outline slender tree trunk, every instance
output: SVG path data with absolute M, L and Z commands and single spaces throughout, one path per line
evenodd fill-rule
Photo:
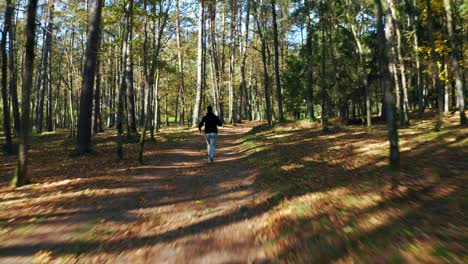
M 25 51 L 25 58 L 24 67 L 22 75 L 22 100 L 21 125 L 19 143 L 19 153 L 15 174 L 10 185 L 18 187 L 30 183 L 28 172 L 28 155 L 30 136 L 30 117 L 29 113 L 30 109 L 30 100 L 31 88 L 33 84 L 34 52 L 34 44 L 36 23 L 35 22 L 37 6 L 37 0 L 29 0 L 27 7 L 27 20 L 25 26 L 25 34 L 26 38 Z
M 444 66 L 443 64 L 444 70 L 444 79 L 445 77 L 444 86 L 444 91 L 445 89 L 444 98 L 444 112 L 447 113 L 449 112 L 450 104 L 449 96 L 451 89 L 451 80 L 450 80 L 448 60 L 444 59 Z
M 192 122 L 192 126 L 197 126 L 199 121 L 202 99 L 202 89 L 204 77 L 203 76 L 203 50 L 204 46 L 203 42 L 204 38 L 204 7 L 205 5 L 204 0 L 200 0 L 199 5 L 199 9 L 198 32 L 198 44 L 197 75 L 197 85 L 195 101 Z
M 261 19 L 259 14 L 258 13 L 259 10 L 255 10 L 255 15 L 257 22 L 257 27 L 258 33 L 261 43 L 261 51 L 263 67 L 264 90 L 265 96 L 265 113 L 267 121 L 269 126 L 272 126 L 271 108 L 270 101 L 270 84 L 268 70 L 267 53 L 266 40 L 264 35 L 264 31 L 262 25 Z
M 153 85 L 149 86 L 148 87 L 147 97 L 146 100 L 147 104 L 146 107 L 147 113 L 144 126 L 143 131 L 140 138 L 140 142 L 139 159 L 140 164 L 143 164 L 143 156 L 144 148 L 146 133 L 149 127 L 151 122 L 153 121 L 153 118 L 151 114 L 153 112 L 152 109 L 153 103 L 152 105 L 153 96 L 154 98 L 153 91 Z M 156 106 L 160 105 L 157 99 Z M 154 134 L 153 132 L 152 139 L 154 139 Z M 158 124 L 157 120 L 155 124 Z M 158 73 L 159 75 L 159 71 L 158 69 Z
M 86 51 L 86 63 L 83 72 L 83 79 L 81 96 L 80 101 L 80 107 L 78 123 L 77 144 L 77 148 L 79 155 L 91 151 L 91 123 L 94 85 L 96 70 L 97 55 L 99 51 L 99 40 L 101 28 L 101 22 L 102 0 L 94 0 L 90 10 L 90 14 L 88 24 L 88 29 Z
M 52 80 L 51 65 L 52 59 L 51 61 L 51 56 L 49 56 L 49 62 L 48 64 L 49 66 L 47 70 L 47 94 L 46 115 L 46 128 L 48 132 L 52 132 L 54 130 L 53 123 L 53 105 L 52 107 L 53 101 Z
M 44 46 L 45 38 L 46 33 L 43 33 L 42 42 L 41 54 L 39 62 L 36 67 L 36 75 L 34 83 L 33 91 L 32 92 L 34 93 L 33 98 L 32 105 L 32 109 L 34 109 L 34 114 L 32 114 L 32 115 L 36 114 L 36 116 L 32 119 L 36 118 L 37 119 L 37 113 L 38 109 L 37 108 L 39 97 L 40 86 L 42 82 L 41 83 L 41 78 L 42 76 L 41 71 L 44 60 L 44 56 L 45 44 Z M 72 37 L 73 39 L 73 35 L 72 33 Z
M 136 116 L 135 105 L 134 82 L 134 75 L 133 50 L 132 46 L 133 38 L 133 29 L 132 25 L 133 21 L 133 12 L 134 0 L 130 0 L 128 5 L 127 14 L 127 25 L 126 23 L 127 31 L 127 40 L 126 49 L 127 57 L 126 55 L 125 77 L 126 87 L 127 109 L 127 119 L 129 131 L 132 133 L 137 133 Z
M 321 12 L 321 17 L 320 21 L 322 25 L 322 59 L 321 63 L 322 67 L 321 93 L 321 119 L 322 129 L 325 133 L 329 130 L 328 128 L 327 97 L 327 93 L 325 77 L 325 49 L 325 30 L 324 9 L 324 5 L 323 0 L 321 0 L 320 3 Z
M 423 97 L 424 95 L 423 91 L 422 78 L 422 70 L 420 65 L 419 50 L 418 26 L 417 23 L 417 16 L 414 11 L 416 7 L 416 0 L 411 3 L 410 4 L 410 0 L 406 0 L 407 12 L 410 17 L 409 22 L 412 30 L 413 40 L 413 50 L 415 62 L 416 72 L 416 87 L 418 102 L 418 112 L 421 117 L 424 112 L 424 101 Z
M 456 45 L 453 21 L 451 2 L 450 0 L 444 0 L 445 11 L 446 15 L 447 23 L 447 30 L 449 37 L 449 42 L 451 50 L 451 57 L 452 69 L 454 73 L 455 77 L 455 86 L 457 94 L 458 104 L 460 115 L 460 124 L 463 125 L 467 124 L 467 119 L 465 113 L 465 100 L 463 87 L 463 83 L 462 79 L 463 79 L 459 62 L 458 58 L 458 54 Z
M 10 24 L 13 13 L 13 9 L 11 1 L 7 0 L 7 6 L 5 14 L 5 25 L 2 32 L 1 36 L 2 38 L 0 42 L 1 62 L 1 83 L 3 106 L 3 127 L 6 140 L 4 148 L 7 154 L 13 154 L 13 149 L 11 133 L 10 107 L 9 105 L 8 94 L 7 71 L 8 66 L 6 44 L 7 33 L 12 25 Z
M 180 14 L 179 5 L 179 0 L 176 0 L 176 33 L 177 47 L 178 61 L 179 83 L 179 91 L 178 96 L 180 96 L 181 103 L 180 110 L 180 120 L 182 126 L 184 124 L 185 106 L 185 90 L 184 71 L 184 67 L 181 46 Z M 176 119 L 178 114 L 176 110 Z
M 400 110 L 400 126 L 409 126 L 408 106 L 409 108 L 408 94 L 405 65 L 404 60 L 402 53 L 403 48 L 402 45 L 400 27 L 398 20 L 398 15 L 397 11 L 395 7 L 395 0 L 390 0 L 389 2 L 392 15 L 392 21 L 394 29 L 396 34 L 397 42 L 397 47 L 396 47 L 399 64 L 400 74 L 402 87 L 402 95 L 400 100 L 402 100 Z
M 16 32 L 15 27 L 16 29 L 15 23 L 12 21 L 15 15 L 14 8 L 14 4 L 12 4 L 11 0 L 7 0 L 7 8 L 13 9 L 10 18 L 9 25 L 10 25 L 8 33 L 9 39 L 9 46 L 10 50 L 9 57 L 10 82 L 10 95 L 12 100 L 12 104 L 14 125 L 15 136 L 19 136 L 20 126 L 20 118 L 18 97 L 17 88 L 17 64 L 16 59 L 17 61 L 16 54 L 16 35 L 15 37 Z
M 306 118 L 310 120 L 315 121 L 314 109 L 313 102 L 313 51 L 314 53 L 313 46 L 313 37 L 312 26 L 310 16 L 311 4 L 309 0 L 304 0 L 306 7 L 307 5 L 306 11 L 307 9 L 306 20 L 307 31 L 306 42 L 306 46 L 307 56 L 306 54 L 307 62 L 307 84 L 306 111 Z
M 433 77 L 438 97 L 437 100 L 438 112 L 435 130 L 438 131 L 441 129 L 443 120 L 443 110 L 444 90 L 441 84 L 439 74 L 439 70 L 436 51 L 435 50 L 435 43 L 433 33 L 433 23 L 431 0 L 426 0 L 426 4 L 428 21 L 428 28 L 429 40 L 431 48 L 432 72 Z
M 371 120 L 371 111 L 368 80 L 367 74 L 365 57 L 359 32 L 355 25 L 351 25 L 351 29 L 357 46 L 357 50 L 359 55 L 359 63 L 358 70 L 359 74 L 358 75 L 362 82 L 363 88 L 364 86 L 366 113 L 366 123 L 368 128 L 372 125 Z
M 117 96 L 117 111 L 116 118 L 117 140 L 117 155 L 119 159 L 123 159 L 123 120 L 125 99 L 124 97 L 127 89 L 126 84 L 127 84 L 126 79 L 126 67 L 128 58 L 128 49 L 127 44 L 128 46 L 129 37 L 128 26 L 130 17 L 129 17 L 128 12 L 125 18 L 125 26 L 122 31 L 123 40 L 121 47 L 122 55 L 120 63 L 120 71 L 124 70 L 124 74 L 120 78 L 120 84 Z
M 103 132 L 102 126 L 101 107 L 101 76 L 100 61 L 99 54 L 97 59 L 96 74 L 96 78 L 95 83 L 96 87 L 94 93 L 94 105 L 92 130 L 94 134 L 98 133 Z
M 210 41 L 211 45 L 210 50 L 212 66 L 213 74 L 214 72 L 213 79 L 213 97 L 215 112 L 223 121 L 223 112 L 221 108 L 220 89 L 221 85 L 221 74 L 216 37 L 216 8 L 215 3 L 210 3 L 208 6 L 210 18 Z
M 147 98 L 145 89 L 146 85 L 145 85 L 143 80 L 136 82 L 140 84 L 140 93 L 139 91 L 140 97 L 140 106 L 138 110 L 139 114 L 138 119 L 138 126 L 141 127 L 145 125 L 145 117 L 146 119 L 145 112 L 146 98 Z M 139 75 L 141 80 L 142 79 L 144 78 L 140 75 L 142 74 L 141 71 Z M 145 57 L 145 55 L 141 56 L 144 57 Z
M 123 159 L 123 128 L 124 96 L 126 88 L 125 80 L 126 79 L 122 78 L 120 86 L 118 90 L 117 99 L 117 111 L 116 118 L 117 140 L 117 155 L 119 159 Z M 125 60 L 125 54 L 124 56 L 124 62 Z
M 50 0 L 48 5 L 49 13 L 49 17 L 48 26 L 45 32 L 45 38 L 43 60 L 43 65 L 42 65 L 39 87 L 39 95 L 36 108 L 36 133 L 42 133 L 43 129 L 43 121 L 44 107 L 45 93 L 49 83 L 48 76 L 49 66 L 49 57 L 51 56 L 52 44 L 52 36 L 54 24 L 54 16 L 55 0 Z
M 76 126 L 74 113 L 73 100 L 74 81 L 73 79 L 72 68 L 73 62 L 72 55 L 69 55 L 69 66 L 68 73 L 69 87 L 68 98 L 69 108 L 68 106 L 69 111 L 70 125 L 69 137 L 72 138 L 75 136 L 75 126 Z
M 279 51 L 278 30 L 277 25 L 276 4 L 276 0 L 271 0 L 272 10 L 273 35 L 274 47 L 274 60 L 275 68 L 276 88 L 276 92 L 278 111 L 278 118 L 281 122 L 282 121 L 284 120 L 283 109 L 283 103 L 281 85 L 280 71 L 279 60 Z
M 248 40 L 249 33 L 250 11 L 250 0 L 247 0 L 246 7 L 246 16 L 244 34 L 243 44 L 241 50 L 241 63 L 240 67 L 241 79 L 239 89 L 239 97 L 237 102 L 237 106 L 236 121 L 240 123 L 242 120 L 242 110 L 244 102 L 243 103 L 244 97 L 244 93 L 246 98 L 246 105 L 249 105 L 248 100 L 247 101 L 248 96 L 246 82 L 246 75 L 245 70 L 247 54 Z
M 154 111 L 155 115 L 153 117 L 154 122 L 156 130 L 158 133 L 161 125 L 161 121 L 160 117 L 161 113 L 160 108 L 160 99 L 159 95 L 160 91 L 160 70 L 158 69 L 157 68 L 155 85 L 154 98 L 155 102 L 154 107 Z M 167 95 L 166 97 L 166 106 L 165 110 L 166 118 L 166 122 L 167 126 L 169 126 L 169 122 L 167 108 Z M 152 138 L 154 142 L 155 141 L 154 136 Z
M 228 115 L 230 124 L 234 124 L 234 87 L 233 87 L 235 71 L 235 57 L 236 35 L 235 31 L 237 11 L 236 1 L 230 0 L 231 17 L 230 30 L 230 46 L 229 77 L 229 111 Z
M 390 145 L 390 167 L 394 170 L 398 170 L 400 162 L 400 157 L 398 143 L 398 134 L 395 116 L 395 106 L 394 97 L 392 93 L 392 75 L 395 68 L 394 65 L 394 56 L 392 47 L 394 42 L 393 38 L 393 29 L 391 21 L 391 11 L 387 2 L 385 31 L 381 19 L 377 19 L 377 26 L 379 42 L 378 46 L 379 56 L 382 62 L 381 67 L 381 71 L 384 88 L 384 93 L 385 113 Z M 383 14 L 382 0 L 377 0 L 375 1 L 377 8 L 377 18 L 381 18 Z M 396 178 L 393 178 L 393 182 L 396 183 Z

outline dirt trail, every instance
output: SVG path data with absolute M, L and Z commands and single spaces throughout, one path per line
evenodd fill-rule
M 262 214 L 274 205 L 268 200 L 269 195 L 254 188 L 255 173 L 249 170 L 242 161 L 245 157 L 239 147 L 243 134 L 249 131 L 250 127 L 245 125 L 232 128 L 221 128 L 216 156 L 214 164 L 207 162 L 204 138 L 201 134 L 170 144 L 165 148 L 147 154 L 145 165 L 132 167 L 117 173 L 103 183 L 113 190 L 121 190 L 124 194 L 116 195 L 112 193 L 97 200 L 81 199 L 68 206 L 77 209 L 71 213 L 46 215 L 39 227 L 6 243 L 0 243 L 0 262 L 5 263 L 12 261 L 30 263 L 32 259 L 38 258 L 37 252 L 51 252 L 43 257 L 47 259 L 76 263 L 259 263 L 265 261 L 264 252 L 255 235 L 264 224 Z M 80 232 L 96 237 L 80 239 Z
M 159 215 L 159 226 L 162 242 L 146 249 L 146 252 L 140 251 L 150 263 L 245 263 L 260 262 L 264 257 L 260 246 L 255 243 L 255 229 L 259 227 L 258 218 L 263 210 L 256 205 L 265 201 L 266 194 L 257 192 L 253 186 L 255 175 L 241 161 L 243 156 L 239 147 L 241 142 L 242 135 L 249 131 L 250 127 L 240 126 L 235 128 L 221 129 L 218 142 L 217 154 L 214 163 L 207 163 L 206 147 L 202 133 L 160 153 L 160 163 L 156 166 L 164 171 L 157 176 L 171 180 L 158 191 L 149 186 L 140 207 L 147 209 L 138 209 L 141 218 L 150 218 L 155 214 Z M 139 177 L 151 177 L 150 173 Z M 161 204 L 155 208 L 154 203 Z

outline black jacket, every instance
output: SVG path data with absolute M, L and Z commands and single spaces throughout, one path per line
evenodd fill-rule
M 202 119 L 198 126 L 199 130 L 201 131 L 202 126 L 205 125 L 205 134 L 210 133 L 217 133 L 218 131 L 217 126 L 222 126 L 222 122 L 215 114 L 211 113 L 207 113 Z

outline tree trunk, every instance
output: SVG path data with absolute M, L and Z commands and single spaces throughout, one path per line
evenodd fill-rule
M 235 35 L 236 35 L 235 31 L 237 11 L 236 1 L 230 0 L 231 17 L 230 30 L 230 49 L 229 74 L 229 111 L 228 115 L 230 124 L 234 124 L 234 89 L 233 85 L 235 72 L 235 53 L 236 39 Z
M 116 118 L 117 140 L 117 155 L 119 159 L 123 159 L 123 128 L 124 96 L 123 98 L 126 88 L 125 78 L 122 78 L 119 89 L 118 88 L 117 101 L 117 111 Z M 125 54 L 124 56 L 124 62 L 125 60 Z
M 406 6 L 407 12 L 410 18 L 409 19 L 410 28 L 412 29 L 413 39 L 413 49 L 416 71 L 416 87 L 418 102 L 418 112 L 421 117 L 424 112 L 423 86 L 422 83 L 422 70 L 420 65 L 419 50 L 419 43 L 418 32 L 417 17 L 415 13 L 416 4 L 416 0 L 411 3 L 410 4 L 410 0 L 406 0 Z
M 366 65 L 365 56 L 360 37 L 360 33 L 354 24 L 351 24 L 351 30 L 353 34 L 357 46 L 357 50 L 359 55 L 358 77 L 362 80 L 362 84 L 364 88 L 365 104 L 366 122 L 368 128 L 372 125 L 371 120 L 371 111 L 368 80 Z
M 154 94 L 154 98 L 155 102 L 154 107 L 154 114 L 153 118 L 156 130 L 158 133 L 161 125 L 160 114 L 161 116 L 160 105 L 160 99 L 159 95 L 160 89 L 160 70 L 158 69 L 156 73 L 155 89 Z M 167 95 L 166 97 L 166 105 L 165 109 L 166 117 L 166 122 L 167 126 L 169 126 L 169 122 L 167 108 Z M 155 141 L 155 140 L 153 136 L 153 141 Z
M 49 56 L 49 62 L 48 64 L 49 66 L 47 70 L 47 94 L 46 115 L 46 128 L 48 132 L 52 132 L 54 128 L 53 125 L 53 105 L 52 107 L 53 102 L 52 81 L 51 65 L 52 59 L 51 61 L 51 56 Z
M 454 73 L 455 77 L 455 86 L 457 94 L 458 104 L 460 115 L 460 124 L 463 125 L 467 124 L 467 119 L 465 113 L 465 99 L 464 95 L 462 77 L 460 65 L 458 59 L 458 54 L 456 45 L 453 21 L 451 2 L 450 0 L 444 0 L 445 11 L 446 15 L 447 23 L 447 30 L 449 37 L 449 42 L 451 50 L 451 57 L 452 69 Z
M 7 154 L 13 154 L 13 149 L 11 133 L 10 107 L 8 97 L 7 69 L 8 67 L 6 44 L 7 33 L 12 25 L 10 24 L 13 11 L 12 3 L 8 0 L 5 15 L 5 25 L 1 35 L 2 38 L 0 43 L 1 61 L 1 83 L 3 106 L 3 125 L 5 137 L 6 138 L 4 147 Z
M 45 31 L 45 38 L 43 60 L 42 68 L 41 70 L 39 80 L 39 95 L 36 108 L 36 132 L 40 134 L 43 130 L 43 121 L 44 107 L 45 93 L 49 82 L 48 78 L 49 62 L 49 57 L 51 56 L 52 44 L 52 36 L 54 24 L 54 14 L 55 0 L 49 0 L 49 20 L 47 29 Z
M 269 79 L 268 69 L 266 41 L 262 24 L 263 24 L 263 19 L 261 23 L 260 13 L 259 15 L 257 10 L 259 7 L 255 10 L 255 15 L 257 22 L 257 27 L 258 33 L 261 43 L 261 51 L 263 67 L 264 90 L 265 96 L 265 113 L 267 121 L 269 126 L 272 126 L 271 108 L 270 101 L 270 93 L 269 88 L 270 84 Z
M 97 60 L 96 73 L 96 77 L 95 81 L 96 87 L 94 93 L 94 98 L 93 119 L 92 130 L 94 134 L 99 134 L 97 133 L 103 132 L 102 126 L 101 107 L 101 76 L 100 61 L 99 54 Z
M 80 101 L 80 107 L 78 123 L 77 146 L 78 153 L 81 154 L 91 151 L 91 119 L 92 115 L 93 93 L 96 70 L 97 55 L 99 51 L 99 40 L 101 28 L 101 22 L 102 0 L 94 0 L 91 9 L 88 24 L 88 29 L 86 50 L 85 54 L 86 58 L 86 63 L 83 72 L 83 79 L 81 96 Z
M 444 97 L 444 112 L 447 113 L 450 111 L 450 95 L 452 90 L 452 86 L 450 78 L 449 69 L 449 62 L 447 59 L 446 62 L 444 64 L 445 83 L 444 90 L 445 90 Z
M 402 45 L 400 27 L 398 20 L 397 10 L 396 10 L 394 0 L 390 0 L 389 2 L 392 15 L 392 21 L 394 29 L 396 33 L 397 41 L 397 47 L 396 47 L 399 64 L 401 82 L 402 86 L 401 85 L 402 91 L 402 95 L 400 100 L 402 100 L 400 110 L 400 126 L 404 127 L 409 125 L 409 121 L 408 110 L 409 106 L 408 97 L 406 74 L 404 59 L 402 53 L 403 48 Z
M 182 126 L 184 124 L 185 106 L 185 92 L 184 71 L 184 67 L 181 46 L 180 19 L 179 0 L 176 0 L 176 31 L 177 49 L 178 61 L 179 83 L 179 90 L 178 97 L 180 96 L 181 103 L 180 108 L 180 120 Z M 178 113 L 176 110 L 176 118 L 177 120 L 177 115 Z M 177 101 L 177 105 L 178 107 L 178 103 Z
M 140 140 L 139 160 L 140 164 L 143 164 L 143 156 L 144 148 L 146 133 L 150 124 L 153 120 L 151 113 L 153 112 L 152 109 L 153 91 L 153 87 L 152 85 L 147 87 L 148 89 L 146 101 L 147 103 L 146 108 L 147 112 L 144 126 L 143 131 L 141 135 Z M 152 138 L 154 139 L 154 134 L 153 132 Z
M 432 9 L 430 0 L 426 0 L 427 15 L 428 21 L 428 27 L 429 41 L 431 48 L 432 72 L 432 77 L 433 77 L 437 94 L 437 100 L 438 112 L 435 130 L 438 131 L 441 129 L 443 120 L 443 110 L 444 90 L 441 84 L 439 74 L 439 70 L 436 51 L 435 50 L 435 43 L 433 33 Z
M 304 0 L 306 7 L 307 5 L 306 12 L 307 12 L 306 17 L 307 34 L 306 39 L 306 46 L 307 56 L 306 54 L 307 62 L 307 72 L 306 70 L 307 78 L 307 83 L 306 90 L 307 94 L 306 101 L 306 118 L 310 120 L 315 121 L 314 109 L 313 102 L 313 37 L 312 26 L 310 16 L 311 5 L 309 0 Z
M 390 168 L 394 170 L 398 170 L 400 162 L 400 157 L 398 143 L 398 134 L 395 117 L 395 108 L 394 97 L 392 93 L 392 75 L 395 68 L 394 65 L 394 56 L 392 47 L 394 42 L 393 37 L 393 29 L 391 21 L 391 11 L 387 2 L 385 31 L 381 19 L 377 19 L 377 27 L 379 40 L 378 45 L 379 56 L 382 62 L 381 67 L 381 72 L 384 88 L 384 93 L 385 113 L 390 145 Z M 381 18 L 383 14 L 382 0 L 376 0 L 377 18 Z M 393 182 L 396 183 L 396 178 L 393 178 Z
M 240 67 L 241 79 L 239 89 L 239 95 L 237 103 L 236 122 L 242 122 L 242 110 L 244 103 L 244 93 L 246 98 L 248 97 L 246 82 L 246 75 L 245 70 L 247 54 L 248 40 L 249 31 L 250 13 L 250 0 L 247 0 L 246 7 L 246 16 L 244 34 L 243 44 L 241 50 L 241 63 Z M 248 100 L 246 99 L 246 105 L 248 105 Z
M 127 25 L 126 23 L 127 33 L 126 56 L 125 73 L 124 71 L 126 86 L 127 110 L 127 118 L 129 131 L 133 133 L 137 133 L 136 116 L 135 105 L 134 82 L 134 75 L 133 70 L 134 66 L 133 61 L 133 50 L 132 46 L 133 38 L 133 29 L 132 25 L 133 21 L 133 4 L 134 0 L 130 0 L 128 5 L 127 14 Z
M 70 55 L 68 60 L 69 60 L 68 74 L 69 86 L 68 98 L 69 108 L 68 106 L 69 111 L 70 125 L 69 137 L 72 138 L 75 136 L 75 119 L 74 115 L 73 98 L 73 90 L 74 84 L 72 70 L 73 64 L 73 60 L 72 55 Z
M 192 122 L 192 126 L 197 126 L 200 117 L 202 97 L 202 89 L 204 77 L 203 74 L 203 65 L 204 33 L 204 9 L 205 5 L 204 0 L 200 0 L 199 4 L 199 8 L 198 33 L 198 47 L 197 51 L 198 55 L 197 62 L 197 84 L 195 101 Z
M 22 100 L 21 125 L 19 143 L 19 151 L 18 160 L 14 177 L 11 183 L 12 186 L 16 186 L 18 187 L 30 183 L 28 172 L 28 157 L 30 130 L 30 117 L 29 113 L 30 109 L 30 100 L 31 88 L 33 84 L 34 52 L 34 44 L 36 23 L 35 22 L 37 6 L 37 0 L 29 0 L 27 8 L 27 20 L 25 26 L 25 34 L 26 38 L 24 67 L 22 75 Z
M 279 51 L 278 30 L 277 25 L 276 4 L 276 0 L 271 0 L 272 10 L 273 35 L 274 45 L 274 58 L 275 69 L 276 87 L 276 91 L 278 111 L 278 117 L 279 121 L 283 121 L 284 120 L 283 109 L 283 103 L 281 85 L 280 71 L 279 62 Z
M 5 25 L 8 23 L 10 25 L 8 33 L 9 39 L 9 46 L 10 50 L 9 57 L 10 82 L 10 95 L 12 100 L 12 104 L 14 125 L 15 136 L 19 136 L 20 126 L 20 118 L 18 97 L 17 88 L 17 79 L 18 72 L 17 74 L 18 67 L 17 69 L 16 46 L 16 35 L 15 24 L 13 21 L 15 14 L 14 10 L 14 6 L 11 1 L 12 0 L 7 0 L 7 8 L 12 8 L 10 19 Z
M 321 91 L 321 121 L 322 129 L 325 133 L 329 130 L 328 127 L 327 98 L 327 94 L 325 76 L 325 30 L 324 9 L 324 5 L 323 0 L 320 1 L 320 7 L 321 9 L 320 14 L 321 16 L 320 20 L 322 28 L 322 33 L 321 31 L 322 37 L 322 54 L 321 62 L 322 70 Z
M 209 50 L 210 51 L 212 67 L 213 75 L 213 98 L 215 113 L 219 115 L 222 121 L 223 119 L 223 114 L 221 110 L 220 88 L 221 84 L 221 73 L 218 52 L 216 37 L 216 8 L 215 3 L 210 3 L 208 6 L 210 18 L 210 42 L 211 46 Z

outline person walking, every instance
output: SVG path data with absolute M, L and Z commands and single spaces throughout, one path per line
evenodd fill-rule
M 208 158 L 208 162 L 213 162 L 214 160 L 216 146 L 218 129 L 217 126 L 222 126 L 222 122 L 219 117 L 214 114 L 212 106 L 208 106 L 207 109 L 207 113 L 202 119 L 198 126 L 199 132 L 201 132 L 201 128 L 204 126 L 205 137 L 207 145 Z

